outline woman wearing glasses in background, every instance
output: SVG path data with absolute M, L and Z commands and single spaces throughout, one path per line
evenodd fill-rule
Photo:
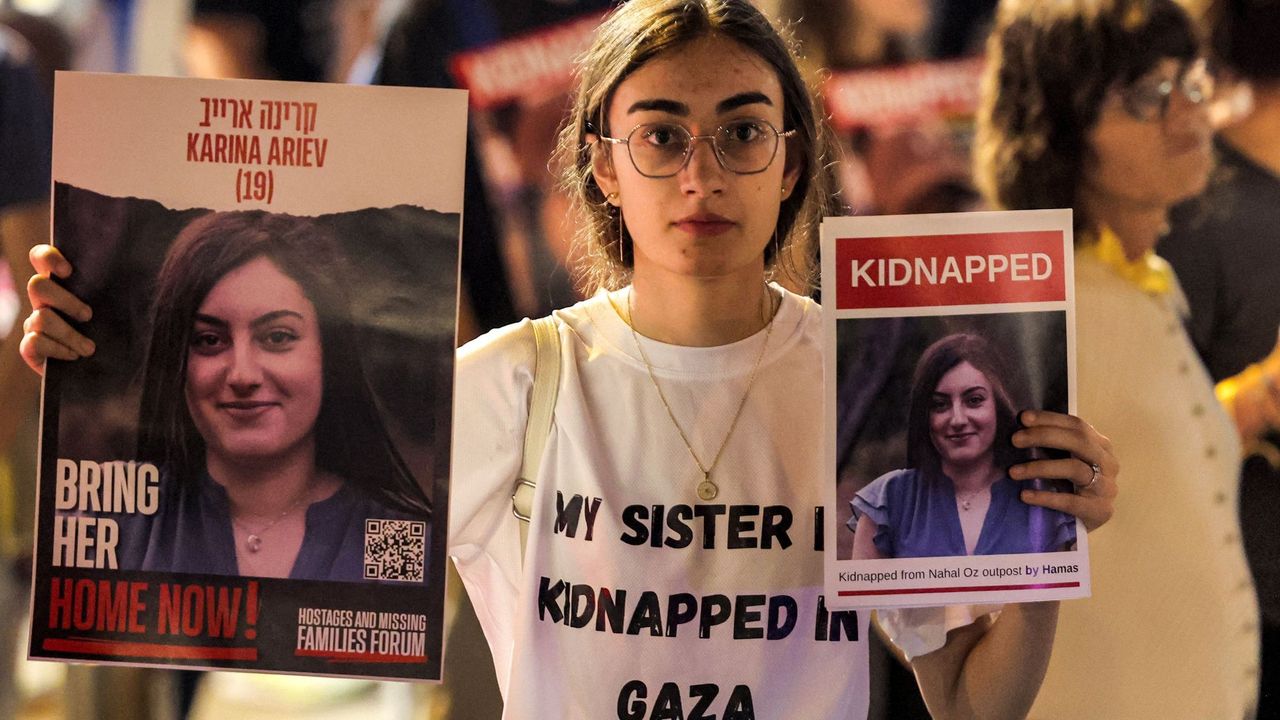
M 815 509 L 822 505 L 820 316 L 816 304 L 766 281 L 774 266 L 792 266 L 803 283 L 818 220 L 831 206 L 826 134 L 786 42 L 746 0 L 636 0 L 617 9 L 603 24 L 580 69 L 575 105 L 559 146 L 567 186 L 579 202 L 587 261 L 584 281 L 601 292 L 555 315 L 560 343 L 559 381 L 554 420 L 538 470 L 525 557 L 510 497 L 521 463 L 535 369 L 535 339 L 528 322 L 497 330 L 461 349 L 458 366 L 450 548 L 491 644 L 508 718 L 863 718 L 867 707 L 866 615 L 830 613 L 822 601 L 822 553 L 814 547 Z M 938 717 L 1024 717 L 1052 646 L 1057 603 L 1010 605 L 995 619 L 966 608 L 889 615 L 912 656 L 925 696 Z M 1077 418 L 1040 411 L 1026 417 L 1014 444 L 1065 449 L 1075 457 L 1019 465 L 1014 477 L 1057 477 L 1076 483 L 1080 494 L 1027 493 L 1026 501 L 1074 512 L 1093 528 L 1109 518 L 1118 469 L 1105 439 Z M 42 309 L 28 321 L 27 359 L 77 356 L 76 338 Z M 36 307 L 74 307 L 44 277 L 31 284 Z M 47 248 L 36 256 L 40 270 L 67 270 Z
M 978 176 L 993 203 L 1014 209 L 1072 207 L 1075 212 L 1079 410 L 1109 436 L 1133 481 L 1117 504 L 1120 519 L 1090 539 L 1093 598 L 1063 605 L 1059 635 L 1044 687 L 1030 716 L 1038 720 L 1095 716 L 1080 709 L 1080 698 L 1090 698 L 1102 718 L 1159 719 L 1250 718 L 1256 698 L 1258 650 L 1257 607 L 1240 540 L 1236 506 L 1240 442 L 1184 329 L 1185 300 L 1167 265 L 1152 254 L 1172 205 L 1203 190 L 1210 167 L 1210 129 L 1205 102 L 1212 89 L 1191 19 L 1173 0 L 1075 0 L 1055 3 L 1015 0 L 1002 5 L 988 50 L 989 68 L 978 128 Z

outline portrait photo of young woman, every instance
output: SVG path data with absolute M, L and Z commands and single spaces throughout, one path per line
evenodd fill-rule
M 436 486 L 447 475 L 449 366 L 452 336 L 406 313 L 427 303 L 403 290 L 424 278 L 424 257 L 410 245 L 427 212 L 371 210 L 317 217 L 260 211 L 174 211 L 146 201 L 103 197 L 70 187 L 59 194 L 112 220 L 105 232 L 111 253 L 77 280 L 101 310 L 84 328 L 103 350 L 93 361 L 69 366 L 52 381 L 61 384 L 58 421 L 45 431 L 56 434 L 60 457 L 124 459 L 158 469 L 157 506 L 151 512 L 103 513 L 119 524 L 118 569 L 307 580 L 429 582 Z M 89 222 L 70 211 L 60 227 L 69 254 L 106 253 L 87 242 Z M 403 556 L 366 551 L 383 526 L 408 534 L 422 551 Z M 353 293 L 350 280 L 375 252 L 414 271 L 388 269 Z M 405 371 L 406 356 L 442 358 Z M 116 226 L 134 231 L 130 244 L 117 242 Z M 361 255 L 356 228 L 362 229 L 371 248 Z M 145 303 L 121 289 L 145 286 Z
M 195 220 L 178 235 L 157 276 L 142 388 L 138 458 L 157 463 L 163 472 L 161 510 L 136 529 L 123 563 L 138 569 L 316 579 L 365 580 L 363 539 L 368 520 L 429 520 L 432 505 L 388 435 L 365 376 L 344 283 L 345 258 L 326 230 L 307 218 L 253 211 L 210 213 Z M 425 578 L 424 567 L 411 574 Z
M 1017 415 L 1021 409 L 1006 384 L 1012 370 L 1003 355 L 981 334 L 965 332 L 944 336 L 925 349 L 913 372 L 906 431 L 906 467 L 887 472 L 856 492 L 852 501 L 853 559 L 866 559 L 1033 553 L 1072 549 L 1076 534 L 1075 519 L 1061 512 L 1021 502 L 1018 484 L 1006 475 L 1012 465 L 1033 460 L 1033 453 L 1014 447 L 1011 437 L 1018 428 Z

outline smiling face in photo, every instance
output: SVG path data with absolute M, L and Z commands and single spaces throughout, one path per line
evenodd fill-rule
M 232 270 L 214 285 L 197 310 L 187 354 L 185 397 L 192 420 L 206 443 L 209 459 L 238 464 L 274 459 L 314 444 L 314 428 L 323 397 L 323 361 L 317 312 L 298 284 L 266 257 L 259 257 Z
M 958 364 L 942 376 L 930 400 L 930 434 L 945 471 L 991 460 L 997 424 L 996 404 L 991 384 L 984 374 L 967 361 Z

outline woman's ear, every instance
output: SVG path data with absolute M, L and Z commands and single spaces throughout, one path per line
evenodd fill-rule
M 805 160 L 796 143 L 792 143 L 790 138 L 786 138 L 783 145 L 785 156 L 784 171 L 782 187 L 782 201 L 786 201 L 791 197 L 805 167 Z
M 591 171 L 596 183 L 610 204 L 618 205 L 618 184 L 608 144 L 599 141 L 597 137 L 589 134 L 585 138 L 589 145 Z

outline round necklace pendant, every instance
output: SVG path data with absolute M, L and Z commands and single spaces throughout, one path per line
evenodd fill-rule
M 713 482 L 708 479 L 704 479 L 696 488 L 696 492 L 699 498 L 704 501 L 712 501 L 718 494 L 718 488 Z
M 256 553 L 260 551 L 262 543 L 261 538 L 255 534 L 250 534 L 246 539 L 245 543 L 248 550 L 252 553 Z

